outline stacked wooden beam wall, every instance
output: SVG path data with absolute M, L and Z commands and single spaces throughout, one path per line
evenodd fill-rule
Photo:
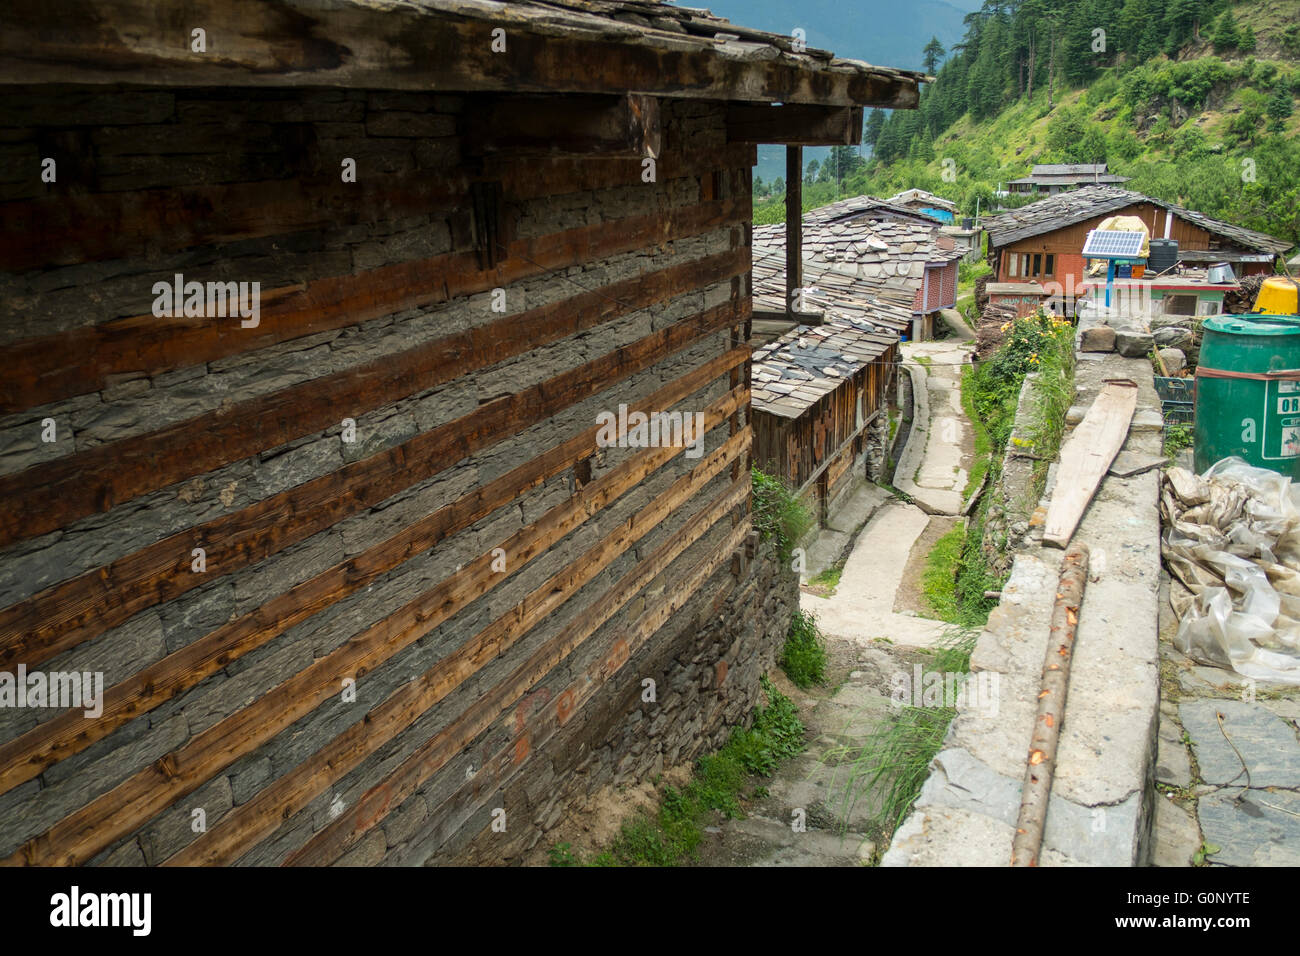
M 687 758 L 747 713 L 790 608 L 762 596 L 782 585 L 757 561 L 748 514 L 748 292 L 751 147 L 727 145 L 722 105 L 665 103 L 663 152 L 651 183 L 639 158 L 466 156 L 464 98 L 415 92 L 6 88 L 0 119 L 0 671 L 103 672 L 103 715 L 0 707 L 0 858 L 9 864 L 428 863 L 474 846 L 487 862 L 518 859 L 561 817 L 575 793 Z M 705 412 L 709 429 L 704 451 L 596 447 L 596 415 L 619 407 Z M 154 317 L 154 285 L 184 280 L 261 282 L 261 319 Z M 652 705 L 628 694 L 648 679 L 661 689 Z M 57 160 L 57 182 L 40 181 L 43 158 Z M 356 160 L 356 183 L 341 181 L 343 160 Z

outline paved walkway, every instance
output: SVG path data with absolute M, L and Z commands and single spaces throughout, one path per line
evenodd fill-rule
M 929 342 L 903 344 L 903 355 L 914 384 L 914 419 L 906 448 L 901 452 L 894 486 L 920 503 L 921 507 L 891 499 L 879 507 L 857 539 L 834 594 L 827 598 L 804 594 L 802 608 L 815 614 L 825 635 L 866 647 L 882 639 L 907 647 L 928 647 L 943 642 L 950 628 L 944 623 L 893 611 L 912 548 L 928 526 L 931 514 L 955 515 L 961 511 L 974 439 L 961 407 L 960 378 L 971 351 L 968 343 Z
M 968 478 L 969 455 L 973 444 L 973 434 L 962 408 L 960 387 L 961 375 L 971 356 L 971 344 L 963 342 L 903 343 L 902 350 L 904 367 L 912 377 L 915 406 L 915 417 L 907 446 L 901 454 L 894 481 L 895 487 L 913 498 L 930 514 L 959 514 L 964 504 L 964 491 Z
M 948 627 L 941 622 L 893 612 L 893 607 L 913 545 L 927 527 L 931 517 L 915 506 L 891 501 L 878 510 L 859 537 L 845 566 L 835 593 L 827 599 L 804 593 L 801 602 L 802 609 L 816 614 L 819 626 L 828 639 L 840 639 L 865 648 L 884 638 L 897 645 L 927 647 L 942 642 Z
M 878 862 L 880 836 L 873 822 L 879 811 L 877 795 L 850 784 L 854 758 L 895 712 L 890 697 L 898 673 L 907 674 L 927 660 L 923 650 L 945 641 L 951 629 L 945 623 L 893 611 L 911 552 L 935 514 L 960 512 L 972 444 L 960 401 L 960 372 L 970 347 L 940 342 L 904 346 L 908 362 L 920 356 L 930 361 L 930 368 L 913 367 L 916 405 L 912 431 L 895 478 L 896 487 L 921 501 L 931 513 L 868 484 L 854 491 L 809 552 L 809 576 L 834 563 L 851 541 L 853 545 L 835 591 L 828 599 L 804 592 L 800 605 L 816 615 L 839 687 L 801 692 L 777 673 L 778 686 L 798 703 L 811 741 L 803 754 L 782 766 L 747 817 L 711 828 L 700 856 L 703 865 L 806 866 L 850 866 Z M 847 803 L 849 793 L 859 794 L 856 803 Z M 796 815 L 806 829 L 795 829 Z

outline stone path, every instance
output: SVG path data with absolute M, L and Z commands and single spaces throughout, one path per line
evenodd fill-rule
M 801 603 L 802 608 L 815 614 L 826 638 L 846 641 L 865 648 L 885 638 L 897 645 L 927 647 L 943 641 L 948 628 L 941 622 L 895 613 L 893 607 L 913 545 L 929 523 L 930 517 L 914 506 L 891 500 L 880 508 L 860 535 L 844 568 L 836 592 L 829 599 L 804 594 Z
M 853 757 L 895 712 L 889 697 L 895 677 L 928 660 L 925 651 L 949 638 L 949 625 L 893 610 L 912 550 L 935 514 L 956 514 L 961 510 L 972 441 L 960 404 L 960 363 L 968 361 L 969 345 L 942 342 L 904 345 L 906 362 L 929 359 L 913 368 L 916 400 L 913 428 L 894 479 L 897 487 L 924 504 L 926 511 L 867 483 L 854 490 L 807 553 L 809 577 L 834 564 L 852 542 L 835 594 L 827 598 L 803 593 L 802 608 L 815 614 L 827 642 L 833 689 L 798 690 L 777 673 L 778 688 L 797 702 L 810 739 L 805 752 L 782 767 L 770 783 L 767 795 L 750 807 L 748 816 L 710 829 L 699 861 L 705 865 L 802 866 L 852 866 L 878 862 L 880 836 L 872 822 L 880 808 L 870 792 L 848 806 L 846 795 L 863 789 L 849 786 Z M 799 832 L 792 826 L 799 813 L 807 829 Z
M 904 368 L 911 375 L 915 405 L 915 417 L 907 446 L 901 454 L 894 481 L 894 486 L 916 500 L 930 514 L 958 514 L 963 507 L 973 435 L 962 409 L 960 387 L 961 375 L 971 356 L 971 343 L 927 342 L 902 344 Z
M 1162 694 L 1156 773 L 1158 791 L 1153 836 L 1153 864 L 1161 866 L 1189 866 L 1204 846 L 1204 860 L 1211 865 L 1242 866 L 1300 866 L 1300 688 L 1248 680 L 1232 671 L 1198 664 L 1178 652 L 1171 643 L 1178 623 L 1162 593 L 1161 622 Z

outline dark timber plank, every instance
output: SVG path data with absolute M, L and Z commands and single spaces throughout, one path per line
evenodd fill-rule
M 736 304 L 728 302 L 672 325 L 532 387 L 490 401 L 472 413 L 416 436 L 404 443 L 245 508 L 168 537 L 98 569 L 53 586 L 27 600 L 0 611 L 0 667 L 25 663 L 30 667 L 99 634 L 148 607 L 170 600 L 198 585 L 257 562 L 444 470 L 448 466 L 640 371 L 712 333 L 738 322 Z M 191 548 L 206 548 L 208 573 L 201 575 L 190 572 Z
M 571 266 L 629 252 L 669 240 L 696 235 L 747 219 L 747 203 L 731 200 L 692 205 L 663 213 L 635 216 L 509 243 L 502 261 L 494 268 L 481 268 L 475 252 L 455 252 L 262 292 L 259 326 L 243 329 L 239 319 L 156 318 L 151 314 L 112 320 L 101 324 L 21 341 L 0 349 L 0 363 L 8 372 L 0 382 L 0 415 L 103 388 L 112 376 L 128 372 L 157 373 L 256 350 L 306 335 L 356 324 L 406 310 L 430 306 Z
M 113 732 L 127 722 L 184 693 L 233 661 L 267 643 L 328 606 L 365 587 L 412 556 L 421 553 L 516 498 L 521 493 L 570 468 L 597 450 L 594 427 L 434 512 L 386 540 L 271 599 L 257 609 L 225 625 L 106 690 L 99 716 L 88 719 L 80 709 L 71 709 L 0 746 L 0 793 L 6 792 Z M 633 407 L 648 411 L 670 408 L 744 359 L 737 351 L 685 375 Z M 579 509 L 610 487 L 620 486 L 643 462 L 639 459 L 603 476 L 556 509 Z M 707 428 L 748 403 L 748 389 L 730 392 L 706 409 Z M 509 571 L 517 570 L 531 553 L 519 539 L 500 545 L 517 558 Z
M 545 306 L 510 315 L 479 327 L 446 336 L 406 352 L 383 356 L 364 365 L 240 402 L 151 432 L 115 441 L 0 477 L 0 499 L 12 505 L 0 519 L 0 546 L 68 525 L 91 514 L 107 511 L 136 497 L 335 425 L 341 408 L 354 417 L 446 383 L 460 377 L 688 291 L 728 279 L 749 270 L 749 251 L 742 248 L 628 279 Z
M 446 619 L 438 611 L 447 598 L 441 585 L 285 681 L 244 709 L 227 717 L 28 842 L 6 860 L 7 864 L 72 865 L 82 863 L 129 833 L 312 710 L 338 691 L 342 678 L 363 675 Z M 485 664 L 507 650 L 582 584 L 580 569 L 589 567 L 591 577 L 665 518 L 670 503 L 680 504 L 726 465 L 730 458 L 715 451 L 627 522 L 607 536 L 574 566 L 563 570 L 461 648 L 439 661 L 423 679 L 405 684 L 361 721 L 365 739 L 398 732 L 401 719 L 413 720 L 425 709 L 418 704 L 428 697 L 430 707 Z M 733 456 L 737 451 L 730 441 L 725 447 Z M 453 588 L 466 583 L 449 578 Z

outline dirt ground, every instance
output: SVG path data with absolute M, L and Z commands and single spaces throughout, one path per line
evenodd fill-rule
M 910 553 L 901 584 L 895 596 L 894 613 L 913 613 L 919 616 L 930 616 L 930 609 L 922 591 L 922 577 L 929 554 L 938 540 L 951 529 L 961 518 L 937 516 L 931 518 L 925 530 L 915 542 Z

